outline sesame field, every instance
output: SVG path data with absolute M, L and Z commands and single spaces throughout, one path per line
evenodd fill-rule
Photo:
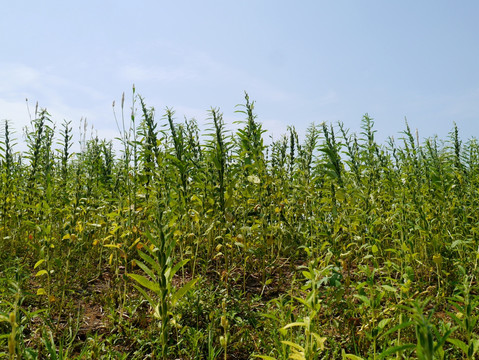
M 38 107 L 27 130 L 14 128 L 14 120 L 1 122 L 0 165 L 0 359 L 382 359 L 477 359 L 479 355 L 479 141 L 462 136 L 454 122 L 447 138 L 421 138 L 405 122 L 403 132 L 382 143 L 376 142 L 373 119 L 366 115 L 358 121 L 362 130 L 355 134 L 339 123 L 312 124 L 303 137 L 291 126 L 285 135 L 266 143 L 267 134 L 248 94 L 236 109 L 244 120 L 231 131 L 217 107 L 204 112 L 210 128 L 201 131 L 196 119 L 185 119 L 168 108 L 157 113 L 133 90 L 131 107 L 122 102 L 115 111 L 118 128 L 118 139 L 103 139 L 72 131 L 79 125 L 51 118 L 47 110 Z

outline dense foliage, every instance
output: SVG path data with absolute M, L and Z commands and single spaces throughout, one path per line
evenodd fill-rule
M 254 112 L 254 104 L 246 95 L 244 104 L 237 107 L 245 119 L 233 134 L 226 129 L 220 110 L 212 108 L 208 113 L 211 129 L 201 136 L 195 119 L 178 122 L 170 108 L 157 123 L 154 111 L 133 91 L 132 115 L 125 120 L 123 98 L 118 123 L 121 152 L 115 152 L 111 141 L 80 135 L 80 151 L 73 153 L 72 123 L 65 121 L 58 132 L 46 110 L 38 110 L 25 136 L 27 152 L 17 153 L 9 121 L 3 124 L 0 157 L 0 358 L 137 359 L 151 358 L 192 359 L 385 359 L 474 359 L 479 353 L 479 286 L 477 281 L 479 254 L 479 144 L 474 138 L 463 143 L 455 126 L 447 139 L 430 138 L 421 142 L 407 124 L 397 143 L 392 137 L 385 145 L 376 143 L 372 118 L 363 116 L 360 135 L 352 134 L 342 125 L 311 125 L 302 142 L 292 126 L 286 135 L 266 146 L 263 140 L 264 131 Z

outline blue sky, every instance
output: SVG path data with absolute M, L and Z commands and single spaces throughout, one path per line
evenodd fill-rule
M 235 104 L 242 103 L 245 89 L 256 103 L 258 119 L 275 139 L 285 132 L 287 125 L 294 125 L 301 135 L 312 122 L 341 122 L 358 133 L 362 116 L 367 113 L 374 118 L 380 142 L 389 136 L 401 137 L 406 116 L 412 129 L 418 129 L 421 138 L 436 134 L 444 139 L 456 121 L 463 139 L 479 136 L 479 1 L 381 1 L 377 0 L 349 1 L 211 1 L 95 1 L 85 0 L 80 2 L 64 1 L 12 1 L 4 5 L 0 18 L 0 119 L 10 119 L 21 143 L 23 128 L 29 121 L 25 97 L 33 108 L 36 101 L 48 110 L 58 125 L 66 118 L 78 129 L 81 117 L 86 117 L 98 136 L 111 139 L 118 135 L 112 111 L 113 99 L 118 104 L 124 91 L 130 107 L 132 83 L 149 105 L 155 107 L 159 123 L 166 106 L 175 108 L 178 122 L 185 116 L 204 123 L 210 106 L 220 107 L 229 126 L 241 117 L 235 113 Z

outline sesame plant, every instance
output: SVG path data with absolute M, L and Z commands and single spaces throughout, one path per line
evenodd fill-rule
M 0 358 L 17 359 L 51 358 L 280 359 L 475 359 L 479 353 L 479 268 L 479 142 L 473 137 L 464 139 L 456 123 L 445 138 L 424 138 L 406 121 L 403 131 L 379 142 L 373 118 L 366 113 L 359 121 L 360 131 L 354 134 L 342 123 L 311 124 L 304 133 L 291 125 L 284 134 L 273 138 L 263 126 L 254 101 L 245 92 L 242 104 L 231 110 L 242 119 L 230 127 L 228 112 L 212 106 L 202 119 L 183 119 L 171 108 L 155 109 L 134 88 L 129 101 L 123 93 L 118 109 L 112 104 L 118 132 L 117 139 L 101 139 L 85 120 L 64 120 L 58 125 L 47 110 L 36 107 L 29 126 L 16 130 L 14 118 L 2 122 L 0 129 Z

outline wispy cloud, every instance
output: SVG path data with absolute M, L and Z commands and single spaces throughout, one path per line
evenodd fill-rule
M 147 65 L 132 60 L 117 67 L 116 74 L 119 78 L 130 83 L 141 83 L 148 84 L 167 83 L 177 88 L 195 86 L 202 89 L 206 92 L 221 92 L 217 98 L 227 92 L 235 91 L 240 92 L 245 90 L 253 94 L 255 98 L 261 98 L 270 102 L 301 101 L 299 96 L 267 81 L 261 76 L 250 71 L 245 67 L 240 67 L 227 63 L 207 52 L 188 49 L 177 49 L 169 45 L 163 49 L 165 60 L 159 59 L 159 64 Z
M 25 86 L 30 86 L 33 84 L 38 84 L 40 77 L 40 73 L 36 70 L 30 67 L 26 66 L 22 64 L 8 64 L 2 63 L 0 69 L 0 93 L 6 93 L 21 88 Z
M 3 121 L 7 119 L 13 127 L 16 133 L 21 132 L 22 129 L 30 123 L 27 107 L 25 101 L 22 102 L 18 101 L 10 101 L 0 98 L 0 120 L 3 128 Z
M 0 63 L 0 98 L 4 98 L 16 99 L 20 96 L 27 97 L 36 97 L 44 99 L 47 101 L 56 101 L 58 102 L 66 100 L 71 96 L 77 95 L 90 100 L 104 99 L 104 95 L 93 86 L 86 86 L 72 79 L 54 74 L 53 70 L 36 68 L 19 63 Z
M 95 88 L 76 83 L 73 79 L 66 78 L 50 73 L 48 69 L 39 69 L 22 64 L 8 63 L 0 63 L 0 121 L 8 120 L 16 134 L 20 150 L 25 150 L 23 134 L 25 128 L 31 125 L 30 115 L 33 118 L 37 101 L 40 107 L 47 109 L 58 128 L 63 119 L 72 120 L 72 126 L 77 142 L 79 131 L 78 127 L 80 118 L 89 118 L 100 133 L 105 132 L 107 128 L 115 129 L 113 117 L 110 110 L 107 106 L 107 97 Z M 28 106 L 25 100 L 28 99 Z

